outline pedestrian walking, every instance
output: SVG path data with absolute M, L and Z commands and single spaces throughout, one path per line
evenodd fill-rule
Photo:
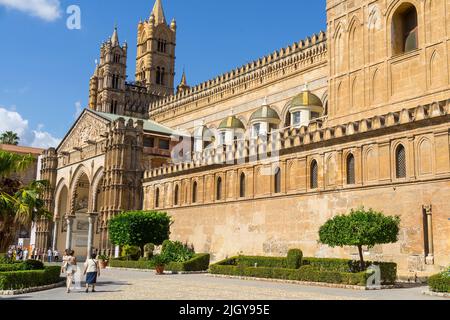
M 49 248 L 47 252 L 48 263 L 51 263 L 52 261 L 53 253 L 52 248 Z
M 21 248 L 19 247 L 16 252 L 16 261 L 21 261 L 22 259 L 22 257 L 23 253 Z
M 54 253 L 54 258 L 55 262 L 59 262 L 59 253 L 57 249 L 55 249 L 53 255 Z
M 97 278 L 100 277 L 100 269 L 98 264 L 98 260 L 96 260 L 96 254 L 92 254 L 90 258 L 86 261 L 84 265 L 85 267 L 84 274 L 86 277 L 86 291 L 84 292 L 88 293 L 89 291 L 89 286 L 92 286 L 92 292 L 96 292 L 95 287 L 97 282 Z
M 12 247 L 10 247 L 7 253 L 8 260 L 12 260 L 13 258 L 13 251 Z
M 29 253 L 28 248 L 25 248 L 23 252 L 23 261 L 29 260 L 28 259 L 28 257 Z
M 74 257 L 75 252 L 72 250 L 73 251 L 66 250 L 67 255 L 63 257 L 62 273 L 65 273 L 67 278 L 66 279 L 66 285 L 67 293 L 70 293 L 71 288 L 73 281 L 75 273 L 76 273 L 77 263 L 75 256 Z

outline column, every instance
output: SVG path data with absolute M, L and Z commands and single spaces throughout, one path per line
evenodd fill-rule
M 427 226 L 428 240 L 427 238 L 428 244 L 428 252 L 426 258 L 426 264 L 429 265 L 434 265 L 434 252 L 433 235 L 432 214 L 432 206 L 430 205 L 428 206 L 424 206 L 424 210 L 426 215 Z
M 72 249 L 72 230 L 73 224 L 75 217 L 73 216 L 67 216 L 66 219 L 67 226 L 66 243 L 66 249 Z
M 95 230 L 94 231 L 95 226 L 95 221 L 97 217 L 97 214 L 95 213 L 90 213 L 89 216 L 89 224 L 88 237 L 87 256 L 89 259 L 92 252 L 93 245 Z
M 59 223 L 58 218 L 55 218 L 53 230 L 52 249 L 54 251 L 56 250 L 57 246 L 57 239 Z

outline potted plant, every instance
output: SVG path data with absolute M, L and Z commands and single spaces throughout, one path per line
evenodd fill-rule
M 107 265 L 108 267 L 109 257 L 105 255 L 99 255 L 97 258 L 99 262 L 100 268 L 102 269 L 106 269 Z
M 152 260 L 155 266 L 156 272 L 159 275 L 163 275 L 164 273 L 165 267 L 168 262 L 167 256 L 161 254 L 159 255 L 155 255 Z

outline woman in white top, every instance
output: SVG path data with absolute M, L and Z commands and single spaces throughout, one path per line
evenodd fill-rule
M 75 255 L 74 257 L 75 252 L 73 250 L 69 252 L 69 250 L 66 250 L 66 254 L 70 254 L 69 255 L 64 257 L 63 262 L 62 271 L 66 273 L 67 278 L 66 279 L 66 283 L 67 293 L 70 293 L 70 289 L 72 285 L 74 277 L 75 272 L 76 274 L 77 265 L 77 261 Z
M 84 265 L 85 265 L 84 275 L 86 275 L 86 293 L 90 292 L 89 291 L 89 287 L 91 284 L 92 288 L 92 292 L 95 292 L 95 286 L 97 281 L 97 277 L 101 276 L 100 275 L 100 269 L 98 265 L 98 261 L 96 259 L 96 255 L 92 254 L 90 259 L 87 260 Z

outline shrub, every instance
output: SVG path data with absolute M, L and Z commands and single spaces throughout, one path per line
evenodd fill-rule
M 0 264 L 0 272 L 4 272 L 17 271 L 23 270 L 22 268 L 22 264 Z
M 0 290 L 12 290 L 28 288 L 37 287 L 57 283 L 61 280 L 60 276 L 61 268 L 57 266 L 47 267 L 43 270 L 20 271 L 0 272 Z
M 22 266 L 22 270 L 41 270 L 45 269 L 45 268 L 44 264 L 40 261 L 34 260 L 26 260 L 21 264 Z
M 169 238 L 170 232 L 171 218 L 165 213 L 151 211 L 151 212 L 138 211 L 134 212 L 125 212 L 115 217 L 109 221 L 109 233 L 111 241 L 114 245 L 125 246 L 123 245 L 137 246 L 141 249 L 141 253 L 143 254 L 145 244 L 152 243 L 158 245 L 162 245 L 163 241 Z
M 431 291 L 436 292 L 446 293 L 450 293 L 450 269 L 445 272 L 435 275 L 431 276 L 428 280 L 428 284 L 430 288 Z
M 149 243 L 144 246 L 144 258 L 149 259 L 152 257 L 155 249 L 155 245 L 151 243 Z
M 333 247 L 356 246 L 359 252 L 361 268 L 365 271 L 365 264 L 363 254 L 363 246 L 373 247 L 378 244 L 396 243 L 398 239 L 400 224 L 400 219 L 398 216 L 394 217 L 389 217 L 380 212 L 376 212 L 370 209 L 367 212 L 363 207 L 356 210 L 352 209 L 349 215 L 344 215 L 338 216 L 328 221 L 321 227 L 319 232 L 320 242 Z
M 367 281 L 368 275 L 366 272 L 354 273 L 347 273 L 334 271 L 320 271 L 311 266 L 304 266 L 299 269 L 276 268 L 258 267 L 242 267 L 226 265 L 219 265 L 215 264 L 210 266 L 210 272 L 213 274 L 219 274 L 237 276 L 254 277 L 258 278 L 290 280 L 312 282 L 332 283 L 339 284 L 365 286 Z
M 193 258 L 195 254 L 194 250 L 186 245 L 178 241 L 174 242 L 169 240 L 164 241 L 161 251 L 161 254 L 168 258 L 168 262 L 185 262 Z
M 172 262 L 167 265 L 167 270 L 179 272 L 182 271 L 190 272 L 195 271 L 204 271 L 208 270 L 210 261 L 210 254 L 195 254 L 193 258 L 185 262 Z
M 255 265 L 258 267 L 282 268 L 287 268 L 287 258 L 271 257 L 249 256 L 240 256 L 236 258 L 237 265 L 244 267 L 255 267 Z
M 287 260 L 287 268 L 292 269 L 299 269 L 302 264 L 303 253 L 302 252 L 300 249 L 292 249 L 288 251 Z
M 126 258 L 128 260 L 137 261 L 141 256 L 141 250 L 139 247 L 135 246 L 125 245 L 122 249 L 122 257 Z

